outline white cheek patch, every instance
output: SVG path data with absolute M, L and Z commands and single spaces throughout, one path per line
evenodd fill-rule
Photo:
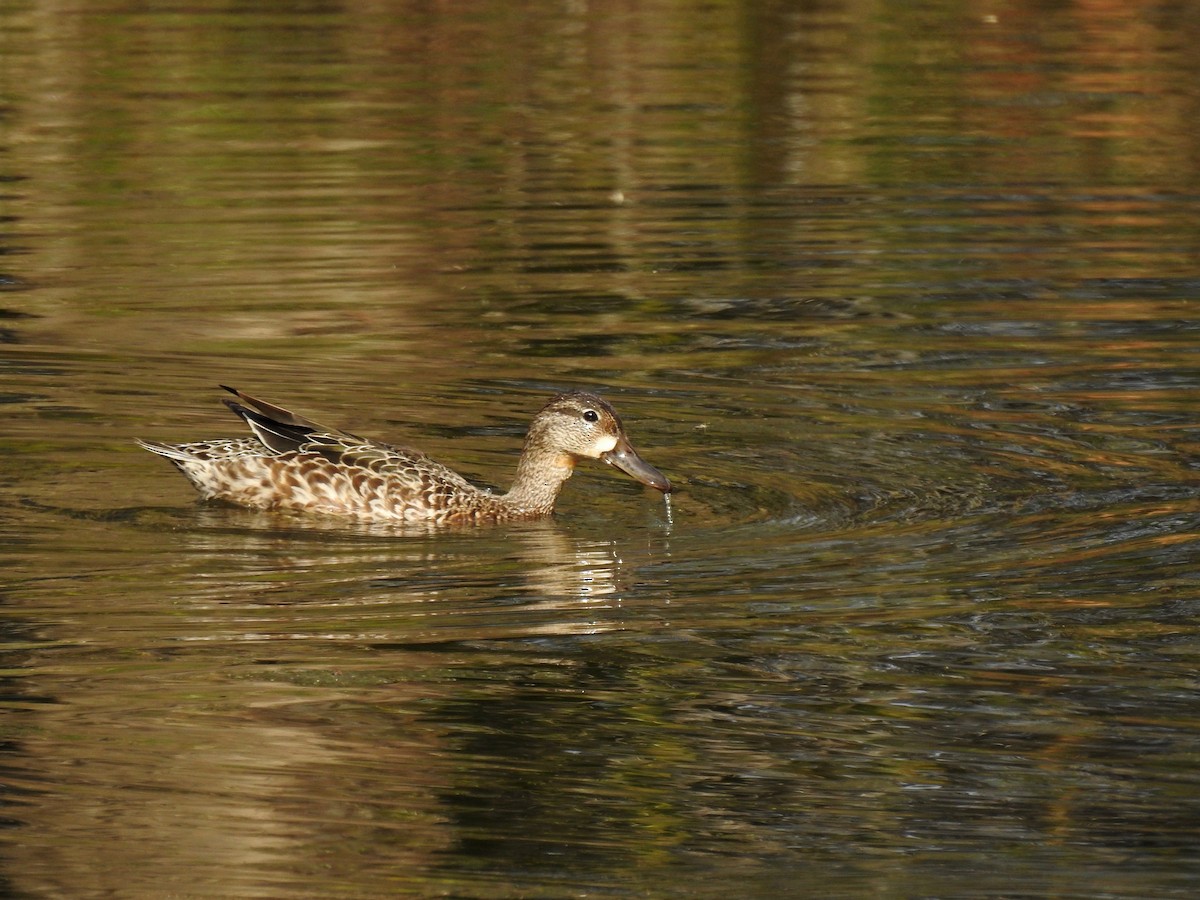
M 597 439 L 593 447 L 595 455 L 598 456 L 614 449 L 618 441 L 618 437 L 611 435 L 606 435 Z

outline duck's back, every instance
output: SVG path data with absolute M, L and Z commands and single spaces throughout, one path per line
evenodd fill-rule
M 273 453 L 256 439 L 206 441 L 179 445 L 147 444 L 148 448 L 171 459 L 204 496 L 258 509 L 287 509 L 379 520 L 444 523 L 501 517 L 501 508 L 491 493 L 472 486 L 466 479 L 419 452 L 338 434 L 316 433 L 295 450 Z

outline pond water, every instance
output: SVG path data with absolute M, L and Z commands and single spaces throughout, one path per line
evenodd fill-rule
M 0 892 L 14 897 L 728 896 L 1183 897 L 1200 879 L 1200 422 L 1200 91 L 1197 10 L 1180 3 L 557 2 L 15 3 L 0 5 L 0 517 L 3 805 Z M 482 483 L 506 486 L 530 416 L 555 391 L 597 389 L 621 410 L 634 445 L 678 485 L 671 502 L 602 466 L 581 465 L 551 521 L 420 534 L 201 503 L 173 469 L 132 442 L 241 435 L 216 386 L 224 382 L 348 430 L 418 447 Z

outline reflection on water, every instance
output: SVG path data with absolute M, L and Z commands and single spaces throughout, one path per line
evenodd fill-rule
M 0 556 L 4 679 L 3 893 L 19 896 L 533 896 L 713 894 L 1187 896 L 1197 877 L 1197 538 L 1197 224 L 1194 14 L 1178 4 L 954 7 L 925 4 L 468 4 L 234 5 L 199 2 L 157 9 L 20 4 L 0 10 L 0 402 Z M 212 402 L 218 381 L 292 401 L 352 431 L 417 446 L 481 483 L 507 485 L 528 419 L 551 392 L 596 387 L 620 407 L 641 448 L 679 486 L 670 503 L 596 465 L 577 469 L 551 522 L 425 533 L 198 504 L 187 484 L 132 445 L 133 436 L 209 437 L 241 429 Z

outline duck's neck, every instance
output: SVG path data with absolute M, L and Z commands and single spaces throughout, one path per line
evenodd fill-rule
M 574 460 L 568 454 L 547 450 L 527 442 L 519 462 L 512 487 L 504 497 L 507 503 L 531 514 L 543 515 L 551 513 L 558 495 L 564 483 L 572 475 Z

